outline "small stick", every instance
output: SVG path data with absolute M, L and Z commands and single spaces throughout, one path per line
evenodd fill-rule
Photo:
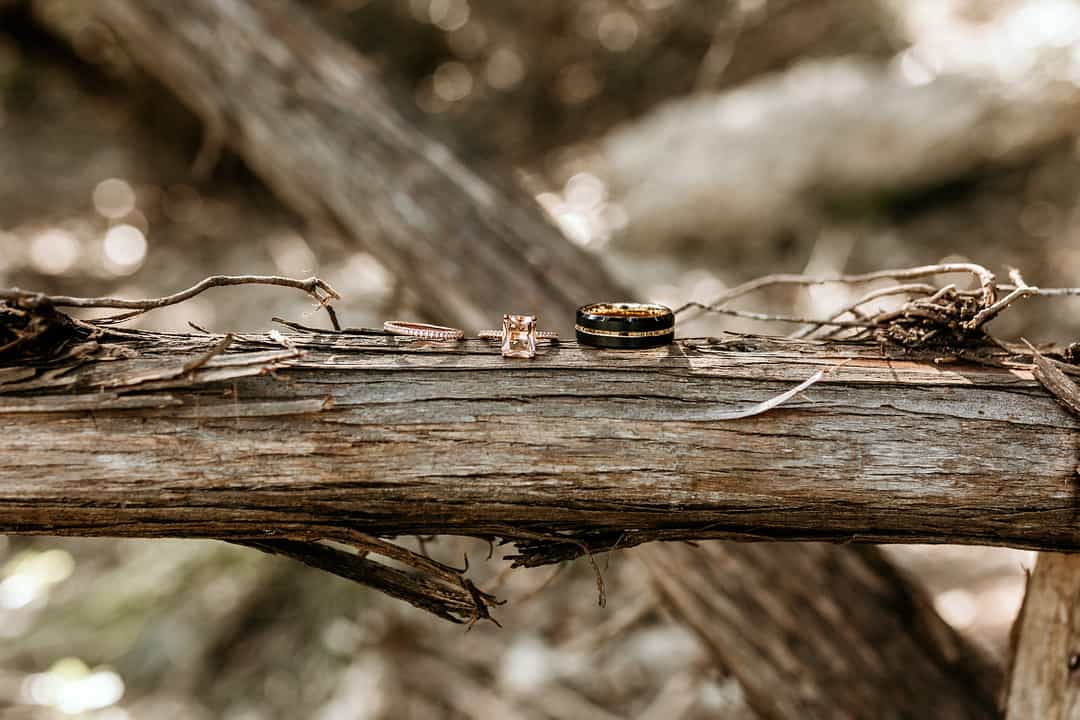
M 335 315 L 328 304 L 330 299 L 341 299 L 341 295 L 326 282 L 315 276 L 302 280 L 280 276 L 256 275 L 242 275 L 236 276 L 218 275 L 209 277 L 184 290 L 164 297 L 136 300 L 108 296 L 96 297 L 55 296 L 29 292 L 14 288 L 0 290 L 0 300 L 15 300 L 32 297 L 49 302 L 55 307 L 108 308 L 128 309 L 138 311 L 100 319 L 98 323 L 109 324 L 124 321 L 150 310 L 183 302 L 213 287 L 253 284 L 284 286 L 302 290 L 316 299 L 328 312 L 335 328 L 339 327 Z
M 995 317 L 1013 302 L 1039 293 L 1039 288 L 1028 285 L 1023 279 L 1018 269 L 1013 268 L 1008 272 L 1015 285 L 1014 289 L 1003 298 L 983 309 L 964 325 L 969 329 L 976 329 Z
M 929 295 L 935 292 L 936 287 L 923 283 L 913 283 L 893 286 L 872 291 L 866 294 L 854 302 L 831 315 L 830 320 L 837 320 L 847 313 L 853 313 L 860 306 L 872 300 L 882 297 L 900 294 L 920 292 Z M 813 324 L 788 336 L 794 339 L 804 338 L 821 328 L 822 324 Z
M 682 306 L 679 310 L 684 310 L 688 308 L 697 308 L 705 312 L 713 313 L 755 320 L 785 322 L 826 326 L 851 327 L 876 327 L 877 323 L 869 321 L 839 320 L 814 319 L 792 316 L 766 314 L 720 307 L 714 307 L 691 301 Z
M 334 331 L 343 334 L 372 335 L 384 336 L 392 336 L 392 334 L 382 329 L 357 327 L 345 327 Z M 328 332 L 323 329 L 305 325 L 274 316 L 271 321 L 285 326 L 291 329 L 313 333 L 323 333 Z
M 736 298 L 769 286 L 785 284 L 808 286 L 835 283 L 845 283 L 852 284 L 869 282 L 880 279 L 914 279 L 939 274 L 958 272 L 965 272 L 973 275 L 979 280 L 982 291 L 985 296 L 992 299 L 996 296 L 994 275 L 981 265 L 970 263 L 944 263 L 940 264 L 851 275 L 814 276 L 798 274 L 777 274 L 764 276 L 739 285 L 721 294 L 703 309 L 712 308 Z M 688 303 L 674 311 L 677 314 L 694 307 L 701 307 L 701 303 Z
M 1033 296 L 1046 297 L 1080 296 L 1080 287 L 1050 288 L 1046 288 L 1030 287 Z M 1011 291 L 1017 289 L 1016 285 L 1007 284 L 999 285 L 999 289 L 1006 291 Z
M 334 299 L 341 299 L 340 294 L 324 281 L 317 277 L 312 277 L 302 280 L 279 276 L 244 275 L 238 276 L 217 275 L 208 277 L 196 284 L 182 291 L 166 296 L 151 299 L 133 300 L 106 296 L 93 298 L 69 296 L 54 296 L 31 293 L 14 288 L 7 290 L 0 290 L 0 299 L 18 299 L 27 295 L 36 295 L 45 299 L 56 307 L 113 308 L 149 310 L 179 303 L 197 295 L 212 287 L 252 284 L 274 285 L 297 288 L 304 291 L 322 301 L 323 297 L 318 294 L 319 289 Z

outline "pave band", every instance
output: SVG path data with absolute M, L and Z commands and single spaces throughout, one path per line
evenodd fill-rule
M 461 340 L 464 334 L 460 329 L 437 325 L 422 323 L 399 321 L 385 321 L 383 325 L 383 330 L 394 335 L 414 337 L 420 339 L 442 341 Z
M 675 319 L 672 310 L 664 305 L 640 303 L 621 302 L 617 303 L 595 303 L 579 307 L 576 314 L 575 333 L 579 343 L 599 347 L 626 349 L 633 349 L 659 346 L 673 342 Z

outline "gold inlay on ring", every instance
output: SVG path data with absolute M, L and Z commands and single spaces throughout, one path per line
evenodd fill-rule
M 670 315 L 671 311 L 667 307 L 645 304 L 623 303 L 599 303 L 582 307 L 582 312 L 596 315 L 620 317 L 659 317 Z
M 623 337 L 652 337 L 671 334 L 675 331 L 673 327 L 656 330 L 642 331 L 619 331 L 603 330 L 588 328 L 575 324 L 575 330 L 582 333 L 600 336 Z

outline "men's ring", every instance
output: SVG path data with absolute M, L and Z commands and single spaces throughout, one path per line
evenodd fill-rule
M 558 341 L 558 333 L 553 331 L 540 331 L 536 329 L 537 317 L 529 315 L 504 314 L 502 330 L 491 330 L 480 332 L 478 337 L 486 339 L 496 339 L 501 341 L 501 350 L 503 357 L 512 358 L 534 358 L 536 353 L 536 340 L 543 339 Z
M 440 341 L 454 341 L 462 339 L 464 334 L 462 330 L 454 328 L 431 324 L 399 321 L 385 321 L 383 325 L 383 331 L 395 335 L 415 337 L 420 339 Z
M 672 310 L 664 305 L 626 302 L 612 303 L 596 303 L 582 306 L 576 311 L 575 334 L 579 343 L 596 347 L 630 349 L 654 347 L 671 343 L 674 338 L 675 317 Z

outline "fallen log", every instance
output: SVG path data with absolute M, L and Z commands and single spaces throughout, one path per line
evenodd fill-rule
M 1080 550 L 1080 528 L 1076 527 L 1078 423 L 1024 371 L 884 357 L 877 346 L 815 343 L 748 337 L 686 341 L 649 351 L 619 352 L 556 344 L 532 361 L 506 361 L 492 342 L 433 343 L 399 338 L 310 333 L 288 335 L 285 348 L 266 335 L 240 335 L 218 356 L 207 358 L 221 337 L 125 332 L 63 372 L 28 373 L 8 367 L 0 392 L 0 532 L 155 537 L 212 537 L 242 540 L 318 535 L 332 529 L 374 536 L 459 534 L 514 541 L 520 564 L 535 565 L 652 540 L 697 539 L 968 543 L 1068 551 Z M 822 369 L 828 373 L 808 391 L 767 412 L 737 420 L 723 418 L 790 389 Z

